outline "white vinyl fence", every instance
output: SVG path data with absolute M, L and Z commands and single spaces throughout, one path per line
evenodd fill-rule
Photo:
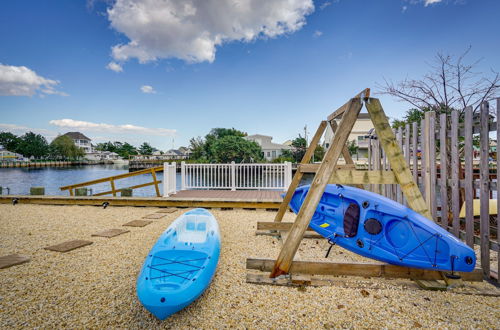
M 164 178 L 163 183 L 164 193 L 164 197 L 168 197 L 170 194 L 174 194 L 177 192 L 176 189 L 176 164 L 177 163 L 174 162 L 170 163 L 164 163 Z
M 286 191 L 292 179 L 292 167 L 290 162 L 272 164 L 257 164 L 253 163 L 241 164 L 235 164 L 234 162 L 227 164 L 188 164 L 181 162 L 181 190 L 200 189 L 229 189 L 234 191 L 238 189 L 259 190 L 281 190 Z M 165 196 L 175 191 L 175 163 L 169 165 L 165 162 Z

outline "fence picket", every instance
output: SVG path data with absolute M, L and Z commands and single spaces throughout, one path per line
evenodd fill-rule
M 465 165 L 464 163 L 465 171 L 465 208 L 466 214 L 465 219 L 466 229 L 465 227 L 466 237 L 465 242 L 472 248 L 474 245 L 474 226 L 473 203 L 474 194 L 473 187 L 473 143 L 472 125 L 464 125 L 465 132 L 464 133 L 464 157 Z M 465 110 L 465 117 L 464 119 L 465 123 L 472 123 L 473 117 L 473 111 L 472 107 L 467 107 Z
M 448 176 L 447 161 L 448 156 L 447 147 L 447 115 L 448 114 L 444 113 L 440 115 L 440 155 L 440 186 L 441 208 L 440 217 L 441 215 L 441 225 L 444 229 L 448 230 L 448 217 L 449 213 L 448 202 L 448 189 L 447 180 Z
M 458 131 L 459 115 L 458 111 L 452 111 L 451 116 L 451 173 L 452 213 L 452 233 L 457 237 L 459 237 L 460 223 L 459 214 L 460 210 L 459 181 L 459 164 L 458 141 Z
M 490 273 L 490 261 L 489 244 L 490 234 L 489 211 L 489 166 L 488 162 L 489 156 L 489 132 L 488 128 L 489 116 L 489 104 L 485 102 L 481 104 L 480 117 L 480 123 L 481 127 L 480 136 L 480 155 L 481 159 L 480 172 L 480 234 L 481 248 L 480 246 L 481 254 L 481 266 L 486 277 L 489 277 Z

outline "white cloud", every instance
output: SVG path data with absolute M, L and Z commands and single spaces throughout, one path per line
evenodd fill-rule
M 53 131 L 45 129 L 37 128 L 32 128 L 25 126 L 14 124 L 0 123 L 0 132 L 4 131 L 6 132 L 10 132 L 17 135 L 21 135 L 25 133 L 30 131 L 35 133 L 44 135 L 47 138 L 52 138 L 57 136 L 57 133 Z
M 38 75 L 32 70 L 24 66 L 14 66 L 4 65 L 0 63 L 0 95 L 13 96 L 33 96 L 38 92 L 40 96 L 54 94 L 65 96 L 68 94 L 56 90 L 55 87 L 59 85 L 59 81 L 48 79 Z
M 110 62 L 106 67 L 106 68 L 115 72 L 123 72 L 123 69 L 121 65 L 115 62 Z
M 426 7 L 433 4 L 438 3 L 443 1 L 441 0 L 424 0 L 424 6 Z
M 91 131 L 103 132 L 111 134 L 135 134 L 157 136 L 173 136 L 177 133 L 175 129 L 155 128 L 148 128 L 129 124 L 121 125 L 117 125 L 102 123 L 96 123 L 84 121 L 80 121 L 71 119 L 60 119 L 58 120 L 51 120 L 49 123 L 58 127 L 74 130 Z
M 126 44 L 115 45 L 112 49 L 112 56 L 117 61 L 125 61 L 131 58 L 136 58 L 142 63 L 163 58 L 177 58 L 191 63 L 208 61 L 213 63 L 216 52 L 216 47 L 232 41 L 250 42 L 260 37 L 268 37 L 272 38 L 299 30 L 305 25 L 305 17 L 314 11 L 314 5 L 312 0 L 275 0 L 271 1 L 263 0 L 117 0 L 108 11 L 108 16 L 112 27 L 127 36 L 130 41 Z
M 320 5 L 320 10 L 323 10 L 329 6 L 333 4 L 332 3 L 331 1 L 326 1 Z
M 147 85 L 143 85 L 140 89 L 143 93 L 150 94 L 155 94 L 156 92 L 152 86 Z
M 320 37 L 323 33 L 322 31 L 316 30 L 315 32 L 314 30 L 313 37 L 316 38 Z

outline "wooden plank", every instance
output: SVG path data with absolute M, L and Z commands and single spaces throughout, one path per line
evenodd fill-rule
M 115 237 L 122 234 L 130 232 L 129 230 L 119 229 L 108 229 L 110 230 L 106 230 L 92 234 L 91 236 L 96 237 L 101 237 L 110 238 Z
M 499 168 L 500 170 L 500 149 L 498 146 L 498 144 L 500 140 L 500 98 L 497 98 L 497 125 L 496 129 L 497 145 L 497 163 L 496 161 L 497 168 L 497 172 Z M 496 216 L 497 223 L 496 221 L 497 227 L 497 242 L 500 243 L 500 203 L 497 202 L 497 218 Z M 500 273 L 500 249 L 499 249 L 497 254 L 497 282 L 500 283 L 500 277 L 498 276 Z M 497 189 L 497 200 L 498 198 L 498 193 L 499 195 L 498 187 Z M 497 179 L 498 181 L 498 177 L 497 175 Z
M 489 104 L 486 102 L 481 104 L 480 117 L 480 122 L 482 129 L 480 133 L 480 178 L 481 182 L 480 193 L 480 230 L 481 246 L 480 244 L 481 266 L 486 277 L 489 277 L 490 271 L 490 254 L 489 245 L 490 235 L 489 212 L 489 201 L 490 195 L 488 183 L 489 181 L 489 134 L 488 130 L 489 112 Z
M 460 198 L 459 194 L 460 190 L 459 185 L 459 167 L 458 136 L 459 115 L 458 111 L 452 111 L 451 114 L 451 178 L 452 181 L 451 184 L 452 222 L 452 233 L 458 237 L 458 233 L 460 229 L 460 222 L 459 218 L 460 204 L 459 200 Z
M 291 229 L 294 223 L 290 222 L 263 222 L 259 221 L 258 223 L 257 221 L 257 230 L 278 230 L 287 231 Z M 309 227 L 306 229 L 309 231 L 313 231 L 313 229 Z
M 320 140 L 326 128 L 327 122 L 322 120 L 310 144 L 299 165 L 299 169 L 295 173 L 284 198 L 275 217 L 274 222 L 281 222 L 285 213 L 289 209 L 289 204 L 292 198 L 294 193 L 300 182 L 305 172 L 302 172 L 301 167 L 309 163 Z
M 161 197 L 159 186 L 156 174 L 154 170 L 155 169 L 151 169 L 151 174 L 153 178 L 153 182 L 155 186 L 155 190 L 157 197 Z
M 116 196 L 116 188 L 114 182 L 114 180 L 112 179 L 109 180 L 111 187 L 111 191 L 113 196 Z
M 381 151 L 380 142 L 378 138 L 372 141 L 374 142 L 373 146 L 373 155 L 372 159 L 373 163 L 373 170 L 376 171 L 380 171 L 381 169 Z M 372 189 L 374 193 L 380 194 L 381 190 L 379 185 L 374 185 Z
M 331 121 L 342 115 L 349 109 L 350 105 L 350 101 L 345 104 L 339 108 L 327 117 L 327 121 Z M 361 101 L 370 97 L 370 89 L 366 88 L 355 96 L 352 98 L 359 98 Z
M 163 218 L 167 216 L 167 214 L 157 213 L 152 213 L 154 214 L 149 214 L 142 217 L 144 219 L 159 219 Z
M 283 235 L 283 231 L 276 232 L 272 232 L 268 230 L 257 230 L 255 233 L 256 236 L 263 235 L 261 236 L 266 236 L 281 237 L 286 235 Z M 304 239 L 324 239 L 324 237 L 314 232 L 308 231 L 306 231 L 303 236 Z
M 175 208 L 164 208 L 166 209 L 161 209 L 156 212 L 157 213 L 164 213 L 168 214 L 177 212 L 178 210 Z
M 429 129 L 428 127 L 429 135 L 429 147 L 428 151 L 430 162 L 429 160 L 430 191 L 429 189 L 431 203 L 430 204 L 430 211 L 434 221 L 437 222 L 437 207 L 436 184 L 437 173 L 436 156 L 437 151 L 436 146 L 435 132 L 436 116 L 434 111 L 428 112 L 429 120 Z
M 413 169 L 412 167 L 413 173 L 413 178 L 414 182 L 418 185 L 418 157 L 417 153 L 418 149 L 418 138 L 419 134 L 418 129 L 418 123 L 413 121 L 412 126 L 412 147 L 413 153 L 412 157 L 413 161 Z
M 430 169 L 429 146 L 429 130 L 428 132 L 429 124 L 429 118 L 426 112 L 422 121 L 421 122 L 422 137 L 421 146 L 421 186 L 422 184 L 421 190 L 426 203 L 428 209 L 431 210 L 430 189 L 431 182 L 430 181 L 430 175 L 429 171 Z
M 29 262 L 30 261 L 30 257 L 17 254 L 10 254 L 12 255 L 8 255 L 0 257 L 0 269 L 3 269 Z
M 448 179 L 447 168 L 448 164 L 447 160 L 448 156 L 447 149 L 447 113 L 440 114 L 440 134 L 439 138 L 440 142 L 440 185 L 441 207 L 441 226 L 446 229 L 448 228 L 448 196 L 447 177 Z
M 397 144 L 394 134 L 390 128 L 390 126 L 379 100 L 371 97 L 366 103 L 366 106 L 371 116 L 371 118 L 377 132 L 379 139 L 383 146 L 391 165 L 392 170 L 395 175 L 408 202 L 409 207 L 415 211 L 430 219 L 431 216 L 423 198 L 419 190 L 405 161 L 401 150 Z
M 473 142 L 472 125 L 466 124 L 464 126 L 465 131 L 464 138 L 464 150 L 465 172 L 465 218 L 466 226 L 465 230 L 466 234 L 465 240 L 467 245 L 469 245 L 472 249 L 474 246 L 474 219 L 473 200 L 474 196 L 473 183 Z M 472 123 L 473 117 L 473 111 L 472 107 L 467 107 L 465 110 L 465 123 Z
M 375 184 L 379 185 L 384 184 L 397 184 L 397 180 L 396 177 L 392 171 L 376 170 L 369 171 L 355 170 L 340 170 L 334 172 L 330 178 L 329 183 L 332 184 L 344 184 L 349 185 L 358 184 Z
M 149 186 L 155 184 L 154 182 L 149 182 L 147 183 L 142 184 L 131 186 L 132 187 L 122 188 L 123 189 L 135 189 L 144 187 Z M 93 196 L 106 196 L 104 195 L 112 194 L 113 191 L 111 190 L 109 191 L 107 191 L 99 193 L 93 194 Z M 161 181 L 157 181 L 160 183 L 161 183 Z M 161 196 L 156 196 L 159 197 Z
M 396 278 L 431 280 L 442 280 L 442 273 L 437 271 L 413 268 L 399 266 L 382 263 L 340 262 L 324 262 L 302 261 L 295 260 L 288 271 L 293 274 L 309 274 L 322 275 L 345 276 L 373 277 Z M 264 259 L 248 258 L 246 261 L 246 269 L 259 270 L 263 272 L 268 272 L 273 270 L 274 260 L 270 259 Z M 458 273 L 464 281 L 482 281 L 483 277 L 482 270 L 477 267 L 474 271 L 466 273 Z
M 62 191 L 70 189 L 92 185 L 100 183 L 108 182 L 111 179 L 116 180 L 126 178 L 133 176 L 149 173 L 153 170 L 156 172 L 160 172 L 163 171 L 163 166 L 151 168 L 146 169 L 132 172 L 108 177 L 89 181 L 84 182 L 60 187 L 61 192 Z
M 346 165 L 350 165 L 355 167 L 354 161 L 353 160 L 346 145 L 345 144 L 342 150 L 342 155 L 345 161 Z M 329 122 L 333 133 L 334 135 L 337 130 L 338 125 L 336 121 L 334 120 L 333 120 Z M 358 188 L 363 189 L 363 186 L 358 184 L 355 184 Z
M 402 130 L 403 129 L 399 128 L 396 136 L 397 143 L 401 151 L 402 151 L 403 143 L 403 139 Z M 403 197 L 402 193 L 401 188 L 398 184 L 396 187 L 396 201 L 399 203 L 403 203 Z
M 408 122 L 405 126 L 404 142 L 405 146 L 405 150 L 404 150 L 406 162 L 409 168 L 411 165 L 410 161 L 411 161 L 410 143 L 411 131 L 411 127 L 409 123 Z M 404 205 L 407 206 L 408 204 L 405 198 L 404 200 Z
M 297 170 L 297 172 L 306 173 L 315 173 L 318 171 L 320 164 L 299 164 Z M 334 167 L 338 170 L 352 170 L 356 168 L 357 167 L 353 164 L 338 164 Z
M 72 241 L 67 241 L 59 244 L 46 247 L 44 249 L 63 253 L 71 251 L 78 248 L 93 244 L 93 242 L 92 241 L 80 240 L 70 240 Z
M 331 146 L 326 153 L 312 183 L 291 230 L 276 261 L 271 277 L 275 277 L 287 273 L 291 266 L 295 254 L 297 250 L 303 235 L 306 230 L 320 200 L 323 194 L 329 179 L 335 170 L 336 165 L 344 146 L 362 107 L 362 101 L 358 97 L 350 100 L 348 108 L 344 113 L 338 129 L 333 138 Z

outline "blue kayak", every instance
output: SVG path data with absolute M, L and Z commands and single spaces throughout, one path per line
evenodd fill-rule
M 474 270 L 476 259 L 474 251 L 451 234 L 430 220 L 409 208 L 380 195 L 357 188 L 332 184 L 327 186 L 310 223 L 310 227 L 330 241 L 360 255 L 396 265 L 435 270 L 469 272 Z M 293 212 L 298 213 L 309 189 L 308 185 L 297 188 L 290 205 Z
M 215 273 L 219 258 L 220 250 L 220 235 L 218 223 L 211 213 L 204 209 L 198 208 L 185 213 L 174 221 L 160 237 L 147 256 L 137 280 L 137 295 L 143 306 L 161 321 L 189 305 L 203 293 L 210 283 Z

